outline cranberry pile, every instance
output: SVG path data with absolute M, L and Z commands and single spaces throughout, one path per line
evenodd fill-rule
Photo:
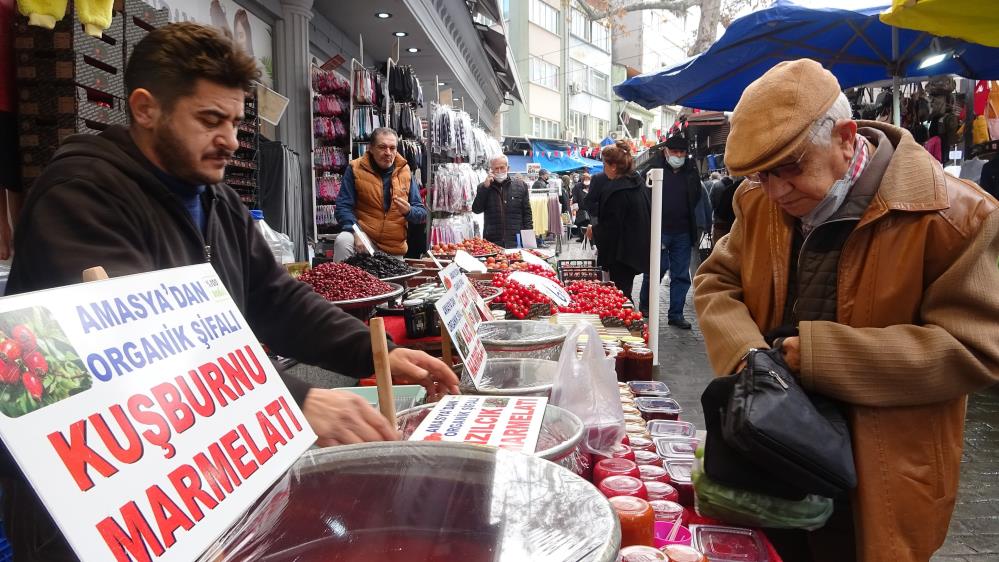
M 393 286 L 379 280 L 369 273 L 357 267 L 343 263 L 327 262 L 307 271 L 300 276 L 299 280 L 308 284 L 319 294 L 330 301 L 343 301 L 381 295 L 392 291 Z
M 37 343 L 35 333 L 25 324 L 20 324 L 13 327 L 10 337 L 6 337 L 0 340 L 0 382 L 9 385 L 22 384 L 32 398 L 39 401 L 44 393 L 43 380 L 49 369 L 46 359 L 36 348 Z

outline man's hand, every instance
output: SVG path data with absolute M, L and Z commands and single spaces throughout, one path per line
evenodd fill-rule
M 412 207 L 407 200 L 403 198 L 399 197 L 393 198 L 393 202 L 396 207 L 403 215 L 407 215 Z
M 419 384 L 427 390 L 429 401 L 435 401 L 447 394 L 459 394 L 458 385 L 458 377 L 441 361 L 421 351 L 402 348 L 397 348 L 389 353 L 390 368 L 394 382 L 406 384 Z
M 318 437 L 317 446 L 322 447 L 344 444 L 352 444 L 365 442 L 399 440 L 399 434 L 379 412 L 358 395 L 344 391 L 314 388 L 309 390 L 302 407 L 303 414 Z
M 354 249 L 357 254 L 368 254 L 368 251 L 363 242 L 360 236 L 355 233 L 354 236 Z
M 485 187 L 489 188 L 494 180 L 494 177 L 492 173 L 490 172 L 487 176 L 483 183 Z
M 786 363 L 793 373 L 799 373 L 801 367 L 800 344 L 800 338 L 796 336 L 792 337 L 788 337 L 784 339 L 781 347 Z
M 587 240 L 588 240 L 592 241 L 593 237 L 593 229 L 592 225 L 588 226 L 587 225 L 586 233 L 585 235 Z

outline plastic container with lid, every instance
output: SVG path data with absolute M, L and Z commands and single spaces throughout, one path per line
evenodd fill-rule
M 656 521 L 665 521 L 672 522 L 678 520 L 685 512 L 684 507 L 672 500 L 664 499 L 666 500 L 650 500 L 650 505 L 653 509 Z
M 696 437 L 696 427 L 690 422 L 670 420 L 653 420 L 646 423 L 650 433 L 655 437 L 673 437 L 690 438 L 692 439 Z
M 640 498 L 629 496 L 617 496 L 609 499 L 609 503 L 617 514 L 620 522 L 621 539 L 620 544 L 622 548 L 635 545 L 652 546 L 654 538 L 654 512 L 648 502 Z
M 593 483 L 598 484 L 605 479 L 611 476 L 630 476 L 638 478 L 641 474 L 640 467 L 633 461 L 623 458 L 611 458 L 601 460 L 597 462 L 593 469 Z
M 648 397 L 637 397 L 635 400 L 635 407 L 639 409 L 643 418 L 647 420 L 655 420 L 659 419 L 668 420 L 678 420 L 682 409 L 678 402 L 670 398 Z
M 667 471 L 662 466 L 652 465 L 638 465 L 640 475 L 639 478 L 646 482 L 655 482 L 668 484 L 669 478 Z M 650 489 L 650 499 L 658 499 L 653 497 Z
M 597 488 L 608 498 L 619 496 L 631 496 L 640 498 L 644 500 L 648 500 L 647 490 L 643 481 L 633 476 L 618 475 L 616 476 L 609 476 L 600 481 Z
M 666 555 L 669 562 L 708 562 L 708 559 L 698 550 L 690 546 L 682 545 L 668 545 L 662 548 L 662 552 Z
M 654 547 L 639 545 L 635 545 L 621 549 L 619 562 L 665 562 L 668 560 L 665 554 L 660 550 Z
M 711 525 L 691 525 L 692 545 L 700 551 L 713 562 L 765 562 L 769 559 L 766 548 L 758 531 L 742 528 Z
M 656 447 L 654 442 L 650 439 L 640 437 L 630 438 L 630 445 L 634 451 L 642 450 L 645 451 L 656 452 Z
M 669 388 L 665 383 L 658 381 L 631 381 L 627 383 L 630 390 L 637 396 L 646 396 L 671 397 L 671 392 Z
M 646 480 L 646 489 L 650 500 L 664 500 L 672 502 L 678 502 L 678 491 L 670 484 L 657 480 Z
M 658 455 L 667 460 L 691 460 L 695 458 L 695 453 L 698 445 L 696 441 L 665 439 L 659 439 L 655 441 Z
M 694 489 L 692 479 L 693 461 L 671 460 L 667 460 L 664 465 L 670 478 L 670 484 L 676 489 L 679 494 L 679 503 L 686 507 L 693 507 L 694 503 Z
M 635 462 L 639 465 L 648 465 L 663 466 L 663 460 L 658 453 L 642 450 L 634 450 L 633 452 L 635 456 Z

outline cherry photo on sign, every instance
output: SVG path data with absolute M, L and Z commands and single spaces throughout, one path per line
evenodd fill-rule
M 92 380 L 75 349 L 49 311 L 42 307 L 34 307 L 0 314 L 0 413 L 10 417 L 18 417 L 91 388 Z

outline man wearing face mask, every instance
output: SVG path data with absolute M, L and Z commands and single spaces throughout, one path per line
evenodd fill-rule
M 685 132 L 679 131 L 666 140 L 662 155 L 665 162 L 663 168 L 660 275 L 659 282 L 668 271 L 670 275 L 669 291 L 668 324 L 681 329 L 691 329 L 691 323 L 684 318 L 685 301 L 691 284 L 690 267 L 693 244 L 698 240 L 696 210 L 703 193 L 703 189 L 698 170 L 691 159 L 687 159 L 689 144 Z M 649 275 L 645 274 L 642 281 L 639 309 L 647 316 L 649 308 Z
M 780 63 L 746 88 L 732 116 L 725 158 L 731 174 L 748 176 L 732 199 L 735 218 L 730 234 L 720 240 L 695 277 L 695 302 L 710 361 L 717 375 L 734 373 L 750 348 L 778 347 L 805 391 L 842 402 L 850 427 L 858 484 L 854 490 L 835 500 L 835 512 L 822 530 L 779 539 L 778 550 L 785 560 L 808 560 L 926 562 L 944 541 L 957 494 L 967 394 L 999 382 L 999 338 L 995 329 L 999 311 L 999 205 L 976 185 L 945 174 L 938 162 L 903 129 L 879 122 L 851 120 L 851 109 L 835 77 L 816 62 L 804 59 Z
M 484 213 L 483 238 L 505 248 L 513 248 L 517 246 L 516 239 L 521 230 L 533 229 L 533 218 L 527 186 L 518 178 L 513 178 L 508 175 L 509 167 L 507 156 L 501 155 L 490 160 L 490 172 L 484 182 L 478 186 L 471 210 L 475 213 Z

